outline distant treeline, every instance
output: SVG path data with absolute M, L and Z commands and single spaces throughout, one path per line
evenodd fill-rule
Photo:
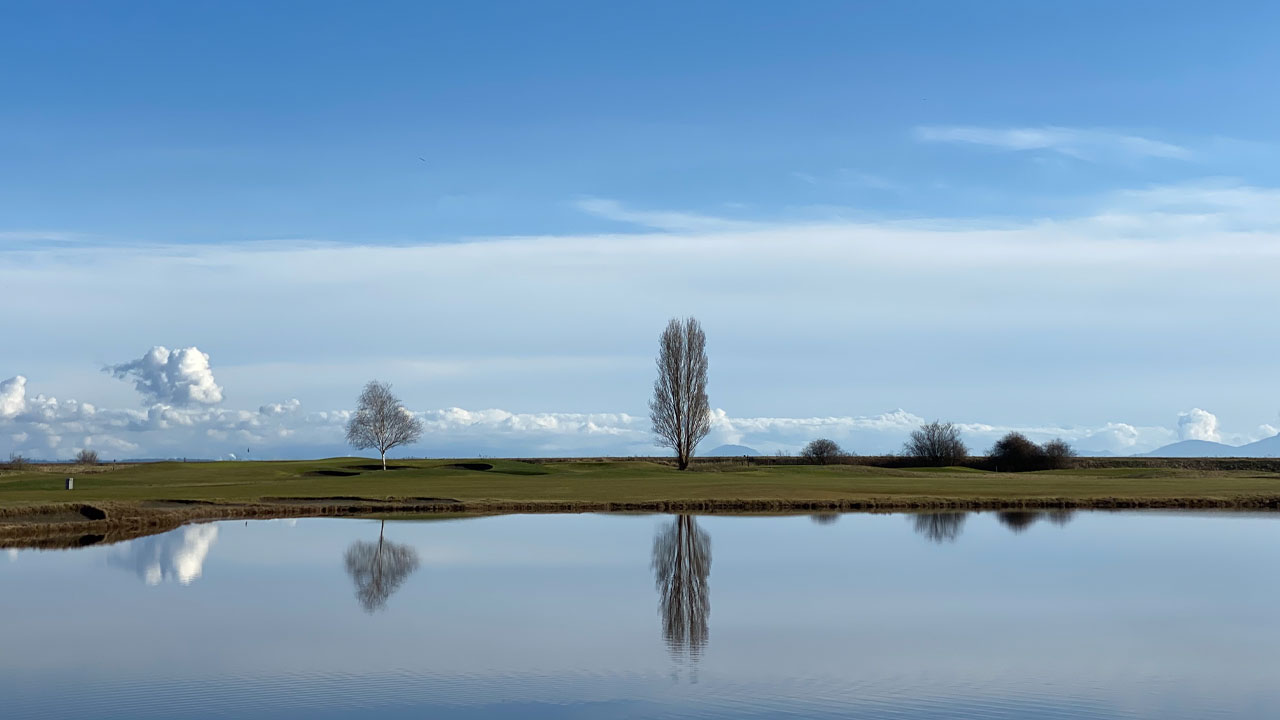
M 1070 469 L 1180 469 L 1200 471 L 1241 471 L 1280 472 L 1280 458 L 1164 458 L 1142 457 L 1074 457 L 1069 460 Z M 690 459 L 691 466 L 723 465 L 762 466 L 793 466 L 813 464 L 812 460 L 801 456 L 696 456 Z M 871 456 L 845 455 L 826 463 L 901 469 L 923 467 L 915 458 L 892 455 Z M 675 465 L 674 458 L 663 456 L 596 456 L 598 457 L 514 458 L 509 459 L 530 463 L 591 462 L 616 462 L 641 461 Z M 955 465 L 978 470 L 996 470 L 993 461 L 987 456 L 972 456 Z

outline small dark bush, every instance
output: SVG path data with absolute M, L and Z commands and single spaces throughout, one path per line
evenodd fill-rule
M 1043 448 L 1046 458 L 1046 464 L 1048 469 L 1065 469 L 1071 466 L 1072 459 L 1076 456 L 1076 452 L 1068 443 L 1061 439 L 1057 438 L 1044 444 Z
M 989 454 L 989 460 L 997 472 L 1021 472 L 1064 468 L 1070 466 L 1071 459 L 1075 456 L 1074 450 L 1063 440 L 1055 439 L 1042 446 L 1031 441 L 1020 433 L 1010 432 L 994 445 Z
M 910 438 L 904 445 L 903 455 L 913 460 L 913 464 L 928 467 L 939 467 L 960 465 L 968 458 L 968 449 L 961 439 L 959 429 L 952 423 L 944 423 L 936 421 L 924 425 L 912 432 Z
M 824 438 L 819 438 L 808 443 L 801 452 L 801 456 L 812 463 L 825 464 L 836 462 L 846 454 L 835 441 Z
M 79 451 L 74 460 L 75 464 L 80 465 L 96 465 L 100 462 L 98 454 L 95 450 L 85 448 Z

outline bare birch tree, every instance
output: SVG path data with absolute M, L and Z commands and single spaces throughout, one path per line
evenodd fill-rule
M 685 319 L 671 318 L 660 338 L 660 351 L 656 361 L 658 373 L 650 406 L 653 431 L 657 437 L 657 444 L 675 451 L 680 471 L 687 469 L 696 446 L 710 431 L 710 409 L 706 392 L 708 363 L 705 351 L 705 334 L 697 320 L 691 317 Z
M 411 414 L 391 391 L 390 385 L 373 380 L 367 383 L 358 400 L 358 408 L 346 426 L 346 440 L 356 449 L 376 448 L 381 454 L 383 470 L 386 470 L 386 452 L 392 448 L 414 442 L 420 438 L 424 429 L 422 422 Z

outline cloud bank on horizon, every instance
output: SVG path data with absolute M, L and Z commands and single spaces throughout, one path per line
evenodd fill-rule
M 26 397 L 27 378 L 18 375 L 0 383 L 0 431 L 13 452 L 44 459 L 67 458 L 83 447 L 98 450 L 107 458 L 180 457 L 231 459 L 250 457 L 267 459 L 347 454 L 342 435 L 351 410 L 304 411 L 298 399 L 265 404 L 254 411 L 220 408 L 221 390 L 214 382 L 209 356 L 193 347 L 168 350 L 159 345 L 139 360 L 111 367 L 117 378 L 134 380 L 136 391 L 151 404 L 146 410 L 98 408 L 92 404 L 39 395 Z M 517 413 L 499 409 L 469 410 L 454 408 L 416 411 L 428 430 L 422 441 L 403 450 L 404 454 L 442 457 L 487 456 L 618 456 L 657 455 L 647 417 L 622 413 Z M 812 438 L 827 437 L 862 455 L 895 453 L 909 434 L 927 419 L 902 409 L 870 416 L 795 417 L 734 417 L 718 407 L 712 413 L 712 431 L 701 448 L 704 453 L 718 445 L 746 445 L 765 453 L 792 453 Z M 981 452 L 998 437 L 1015 429 L 1039 441 L 1064 437 L 1085 453 L 1124 455 L 1143 452 L 1176 439 L 1222 440 L 1216 416 L 1201 408 L 1178 414 L 1176 430 L 1111 422 L 1098 427 L 1014 426 L 971 422 L 957 423 L 973 451 Z M 1254 435 L 1233 438 L 1244 443 L 1276 434 L 1274 428 L 1263 424 Z

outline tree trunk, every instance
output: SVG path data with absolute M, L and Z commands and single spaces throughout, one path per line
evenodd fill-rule
M 386 463 L 385 451 L 382 451 L 384 452 L 381 452 L 382 462 L 382 470 L 387 470 Z

